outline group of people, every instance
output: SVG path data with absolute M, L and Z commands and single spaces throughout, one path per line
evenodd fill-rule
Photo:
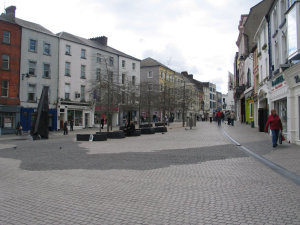
M 235 114 L 235 112 L 233 111 L 227 111 L 224 115 L 224 112 L 220 110 L 218 111 L 217 112 L 215 116 L 217 123 L 218 121 L 218 126 L 221 126 L 221 122 L 227 120 L 228 125 L 230 125 L 234 126 Z M 210 122 L 212 122 L 212 112 L 210 115 Z
M 68 123 L 66 120 L 63 125 L 63 127 L 64 135 L 68 135 Z M 70 131 L 74 131 L 73 130 L 74 123 L 73 120 L 70 120 Z

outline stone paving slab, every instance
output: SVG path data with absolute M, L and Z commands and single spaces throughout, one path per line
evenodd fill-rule
M 274 149 L 272 146 L 271 136 L 269 134 L 257 131 L 257 128 L 252 128 L 249 126 L 238 123 L 235 124 L 237 125 L 233 127 L 227 126 L 223 126 L 223 129 L 235 139 L 242 144 L 257 153 L 261 155 L 273 162 L 299 175 L 300 175 L 300 146 L 295 144 L 290 144 L 285 141 L 282 145 L 278 145 L 278 147 Z
M 201 123 L 193 130 L 175 129 L 166 135 L 156 134 L 151 137 L 151 141 L 138 138 L 130 140 L 129 138 L 123 139 L 129 147 L 124 147 L 125 143 L 114 140 L 110 142 L 111 150 L 101 142 L 95 146 L 91 143 L 76 142 L 73 136 L 53 138 L 48 140 L 15 142 L 16 148 L 10 146 L 0 150 L 0 224 L 142 224 L 296 224 L 300 224 L 300 188 L 296 185 L 252 158 L 245 155 L 221 135 L 222 133 L 215 124 Z M 188 135 L 190 140 L 186 142 L 180 136 Z M 159 147 L 154 141 L 162 143 L 163 147 Z M 8 139 L 4 144 L 11 144 Z M 181 147 L 176 149 L 176 142 Z M 125 148 L 119 151 L 116 147 Z M 151 147 L 145 147 L 145 143 Z

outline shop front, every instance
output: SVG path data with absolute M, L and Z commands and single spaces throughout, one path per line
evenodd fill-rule
M 85 128 L 92 127 L 94 122 L 94 113 L 92 109 L 90 108 L 88 104 L 79 104 L 72 103 L 68 104 L 61 104 L 58 109 L 58 114 L 59 112 L 57 123 L 57 127 L 62 130 L 64 122 L 67 121 L 69 126 L 72 120 L 73 122 L 73 129 L 80 129 Z
M 287 113 L 288 121 L 288 127 L 290 128 L 288 131 L 288 135 L 291 142 L 300 145 L 300 134 L 299 130 L 300 126 L 300 63 L 294 65 L 285 71 L 286 78 L 289 88 L 288 96 L 287 100 L 289 108 L 288 109 L 288 115 Z
M 288 86 L 283 74 L 280 74 L 273 79 L 272 79 L 269 85 L 270 85 L 270 97 L 271 109 L 275 109 L 280 118 L 282 122 L 283 130 L 283 134 L 287 135 L 289 130 L 288 123 L 288 116 L 287 118 L 288 110 L 288 105 L 289 105 L 287 101 L 288 93 Z
M 251 124 L 254 128 L 254 108 L 253 91 L 252 90 L 248 91 L 245 95 L 245 118 L 246 124 Z
M 22 107 L 21 110 L 20 117 L 20 121 L 24 132 L 25 131 L 29 131 L 31 130 L 35 120 L 37 116 L 37 108 L 28 108 Z M 56 131 L 57 129 L 57 122 L 56 124 L 57 118 L 57 109 L 49 109 L 48 112 L 48 116 L 49 120 L 48 127 L 49 131 Z
M 10 134 L 15 133 L 17 124 L 20 120 L 20 106 L 0 106 L 0 135 L 3 134 Z

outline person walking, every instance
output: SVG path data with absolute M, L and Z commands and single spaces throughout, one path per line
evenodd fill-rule
M 64 135 L 68 135 L 68 122 L 66 121 L 65 120 L 63 128 L 64 132 Z
M 265 126 L 265 132 L 269 131 L 268 130 L 268 126 L 270 126 L 270 129 L 272 133 L 272 140 L 273 148 L 275 148 L 277 147 L 277 143 L 280 129 L 282 132 L 282 125 L 280 117 L 277 114 L 275 109 L 272 109 Z
M 216 117 L 218 124 L 218 126 L 221 126 L 222 115 L 221 111 L 219 111 L 216 113 Z
M 230 116 L 230 121 L 232 126 L 234 126 L 235 114 L 235 112 L 233 111 L 231 111 Z

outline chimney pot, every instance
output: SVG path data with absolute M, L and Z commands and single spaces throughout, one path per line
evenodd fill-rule
M 98 37 L 92 38 L 89 40 L 93 40 L 98 42 L 105 46 L 107 46 L 107 44 L 108 38 L 105 36 L 102 36 Z
M 6 16 L 10 19 L 14 21 L 15 20 L 15 16 L 16 6 L 10 6 L 5 9 L 6 13 Z

